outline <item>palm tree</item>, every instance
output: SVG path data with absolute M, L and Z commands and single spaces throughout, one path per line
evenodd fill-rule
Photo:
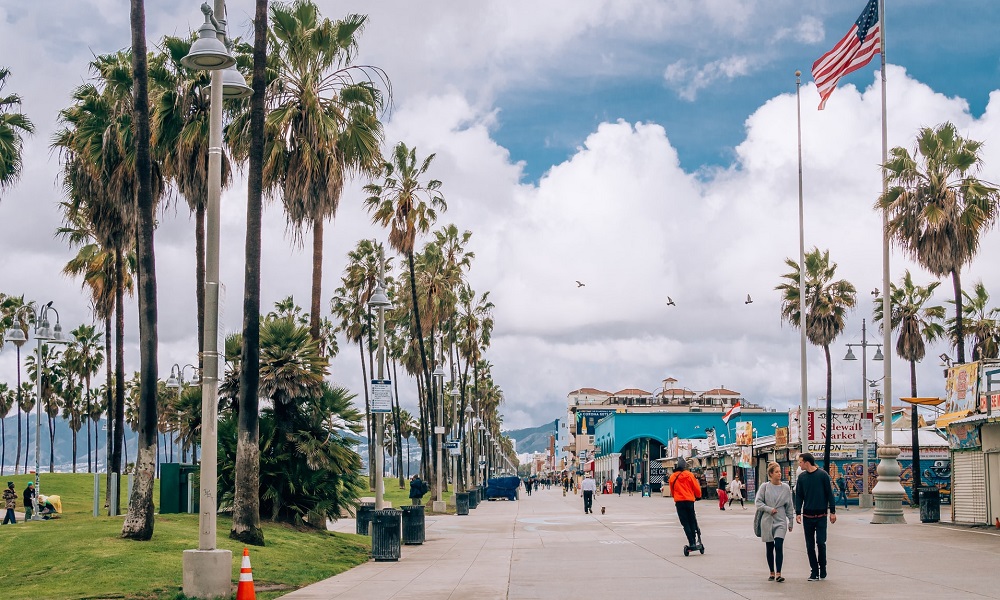
M 373 183 L 365 186 L 364 190 L 369 196 L 365 201 L 365 206 L 372 214 L 372 221 L 389 229 L 388 243 L 392 248 L 407 257 L 414 335 L 419 348 L 426 396 L 425 407 L 433 406 L 436 399 L 427 358 L 417 294 L 417 287 L 414 251 L 417 236 L 428 232 L 437 218 L 437 210 L 447 210 L 447 205 L 440 191 L 442 183 L 436 180 L 421 181 L 429 169 L 436 155 L 432 154 L 418 164 L 415 148 L 411 149 L 401 142 L 395 146 L 391 161 L 384 161 L 382 169 L 383 180 L 382 184 Z M 421 442 L 425 453 L 428 444 Z M 433 340 L 431 340 L 431 353 L 433 356 Z
M 104 361 L 104 355 L 101 351 L 101 341 L 103 334 L 97 331 L 95 325 L 81 325 L 71 331 L 78 354 L 78 372 L 84 382 L 84 404 L 83 415 L 87 422 L 87 434 L 88 474 L 96 465 L 96 461 L 91 461 L 93 450 L 91 443 L 90 429 L 92 421 L 91 416 L 92 411 L 91 404 L 91 379 L 100 369 Z M 97 437 L 96 423 L 94 432 L 95 442 Z
M 6 439 L 5 430 L 6 418 L 8 414 L 13 408 L 16 401 L 16 393 L 9 388 L 8 384 L 4 382 L 0 382 L 0 476 L 4 475 L 5 460 L 6 452 Z
M 0 193 L 14 184 L 19 178 L 22 168 L 23 137 L 34 132 L 34 126 L 27 116 L 19 112 L 21 99 L 17 94 L 3 95 L 3 88 L 10 73 L 9 69 L 0 67 Z
M 856 306 L 856 291 L 854 286 L 846 280 L 834 280 L 837 264 L 830 261 L 829 251 L 821 252 L 817 247 L 805 255 L 805 297 L 806 313 L 804 321 L 807 337 L 812 344 L 823 347 L 827 371 L 826 382 L 826 432 L 832 431 L 832 373 L 829 346 L 844 331 L 846 311 Z M 785 282 L 774 288 L 782 292 L 781 317 L 796 327 L 802 327 L 803 320 L 799 307 L 799 300 L 802 293 L 799 286 L 799 263 L 786 257 L 786 265 L 793 270 L 781 276 Z M 827 434 L 824 447 L 824 469 L 830 471 L 831 440 Z
M 25 362 L 32 381 L 41 381 L 41 409 L 46 414 L 49 436 L 50 457 L 49 472 L 54 472 L 54 448 L 55 430 L 53 420 L 59 416 L 60 390 L 63 374 L 60 362 L 61 354 L 57 348 L 43 343 L 40 347 L 41 358 L 35 355 L 29 355 Z
M 154 98 L 153 104 L 151 145 L 161 163 L 165 177 L 172 181 L 195 217 L 196 289 L 199 369 L 204 346 L 205 292 L 205 224 L 208 189 L 210 91 L 211 76 L 209 71 L 188 69 L 179 62 L 188 54 L 193 40 L 167 36 L 162 39 L 161 52 L 153 56 L 149 68 L 149 75 Z M 229 184 L 231 169 L 228 156 L 222 152 L 221 186 L 224 190 Z
M 458 348 L 460 356 L 465 360 L 465 369 L 461 378 L 461 394 L 464 405 L 467 393 L 471 391 L 471 401 L 474 413 L 480 415 L 480 406 L 478 394 L 478 366 L 482 358 L 482 354 L 490 345 L 494 322 L 492 314 L 495 305 L 489 301 L 489 291 L 485 292 L 477 299 L 475 292 L 467 282 L 458 291 L 459 308 L 458 329 L 463 333 Z M 468 449 L 469 455 L 467 460 L 472 461 L 476 455 L 474 438 Z M 468 381 L 470 363 L 473 370 L 473 384 L 470 389 Z
M 35 407 L 37 399 L 35 384 L 29 381 L 26 381 L 20 384 L 18 391 L 18 402 L 21 409 L 26 415 L 25 422 L 25 448 L 23 468 L 23 473 L 28 473 L 29 453 L 29 449 L 31 446 L 31 420 L 30 416 Z
M 974 286 L 972 295 L 963 290 L 962 318 L 964 334 L 967 339 L 972 342 L 972 360 L 977 361 L 982 359 L 997 358 L 1000 351 L 1000 307 L 988 308 L 990 296 L 983 283 L 979 281 Z M 958 331 L 956 319 L 952 318 L 947 320 L 950 336 L 957 341 Z M 964 339 L 958 343 L 965 344 Z M 955 304 L 950 299 L 948 303 Z
M 913 284 L 911 273 L 907 269 L 899 285 L 890 284 L 891 328 L 899 331 L 896 347 L 897 355 L 910 362 L 911 397 L 918 397 L 916 374 L 916 363 L 924 358 L 926 351 L 926 343 L 932 342 L 944 336 L 944 328 L 941 324 L 945 317 L 945 309 L 941 306 L 926 306 L 940 282 L 932 282 L 925 287 Z M 919 425 L 918 405 L 913 403 L 911 411 L 911 435 L 913 484 L 912 485 L 914 503 L 919 503 L 919 488 L 921 484 L 921 474 L 918 433 Z M 882 303 L 875 303 L 874 321 L 884 327 Z
M 248 136 L 244 138 L 248 170 L 247 220 L 245 246 L 245 259 L 246 269 L 244 281 L 243 326 L 241 340 L 239 382 L 239 407 L 236 456 L 234 462 L 234 485 L 232 526 L 229 537 L 253 545 L 264 545 L 264 539 L 260 524 L 260 508 L 259 387 L 260 336 L 260 283 L 262 208 L 264 187 L 266 61 L 268 0 L 256 0 L 255 7 L 251 86 L 253 90 L 248 113 Z
M 323 18 L 313 0 L 295 0 L 290 4 L 274 4 L 271 9 L 273 53 L 271 57 L 277 76 L 268 90 L 271 110 L 267 117 L 280 143 L 267 156 L 270 164 L 264 169 L 267 187 L 280 187 L 286 216 L 297 241 L 311 228 L 313 236 L 313 258 L 310 333 L 318 340 L 320 331 L 323 240 L 325 222 L 336 214 L 346 178 L 351 172 L 373 175 L 379 171 L 382 158 L 379 147 L 382 137 L 382 125 L 378 117 L 387 100 L 373 80 L 377 80 L 388 89 L 388 80 L 380 69 L 353 64 L 367 16 L 351 14 L 338 22 Z
M 4 295 L 0 304 L 0 349 L 5 343 L 4 335 L 9 328 L 13 327 L 17 314 L 26 303 L 23 296 L 14 296 Z M 22 423 L 21 414 L 25 409 L 22 391 L 21 372 L 21 348 L 26 341 L 14 342 L 16 347 L 17 381 L 16 389 L 18 413 L 17 417 L 17 449 L 15 463 L 15 474 L 17 474 L 20 466 Z M 21 322 L 26 337 L 28 331 L 29 323 L 27 319 Z M 28 446 L 26 443 L 25 448 L 25 465 L 27 464 Z M 33 307 L 35 302 L 28 302 L 28 306 Z
M 975 177 L 982 165 L 982 143 L 963 138 L 952 123 L 945 123 L 935 128 L 923 127 L 918 134 L 913 156 L 903 147 L 892 148 L 888 162 L 884 166 L 887 178 L 892 184 L 876 203 L 887 219 L 887 235 L 908 254 L 935 277 L 951 276 L 954 295 L 957 363 L 965 363 L 964 332 L 962 304 L 961 269 L 972 260 L 978 251 L 982 235 L 995 224 L 1000 206 L 1000 190 Z
M 400 438 L 405 439 L 406 445 L 406 479 L 410 478 L 410 438 L 419 431 L 418 426 L 414 417 L 409 411 L 397 407 L 395 410 L 396 414 L 397 430 Z M 403 476 L 402 469 L 399 470 L 401 480 Z M 400 487 L 404 488 L 405 484 L 401 483 Z

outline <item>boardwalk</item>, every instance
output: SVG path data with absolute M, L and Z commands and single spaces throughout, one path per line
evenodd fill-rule
M 404 546 L 399 563 L 369 563 L 285 596 L 291 600 L 339 598 L 344 599 L 572 599 L 637 597 L 719 599 L 809 598 L 813 600 L 858 598 L 942 600 L 1000 598 L 996 575 L 1000 562 L 1000 531 L 921 523 L 915 511 L 906 510 L 907 526 L 869 525 L 870 512 L 854 509 L 839 513 L 838 523 L 831 526 L 829 578 L 821 582 L 807 582 L 808 567 L 801 530 L 792 531 L 785 548 L 784 583 L 768 583 L 763 544 L 752 533 L 753 505 L 719 512 L 715 501 L 699 501 L 697 508 L 707 554 L 683 557 L 683 534 L 670 499 L 658 497 L 597 496 L 594 515 L 584 515 L 581 498 L 554 490 L 541 490 L 517 502 L 487 502 L 465 517 L 449 516 L 428 518 L 426 543 L 421 546 Z M 336 528 L 353 532 L 353 521 L 341 521 Z

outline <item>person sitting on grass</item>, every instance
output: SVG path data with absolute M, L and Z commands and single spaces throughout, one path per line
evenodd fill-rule
M 60 496 L 56 495 L 48 495 L 50 496 L 39 495 L 39 515 L 41 515 L 43 519 L 48 519 L 57 518 L 62 511 L 61 500 Z

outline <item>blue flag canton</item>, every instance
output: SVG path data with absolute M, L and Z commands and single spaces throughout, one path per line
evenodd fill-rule
M 877 24 L 879 19 L 878 14 L 879 0 L 870 0 L 856 22 L 858 29 L 857 36 L 862 43 L 867 37 L 869 30 Z

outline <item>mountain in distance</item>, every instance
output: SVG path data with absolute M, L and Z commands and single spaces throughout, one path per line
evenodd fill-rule
M 549 446 L 550 436 L 557 433 L 554 420 L 539 426 L 528 428 L 508 431 L 504 432 L 507 436 L 516 441 L 516 452 L 520 454 L 538 452 L 545 452 Z

